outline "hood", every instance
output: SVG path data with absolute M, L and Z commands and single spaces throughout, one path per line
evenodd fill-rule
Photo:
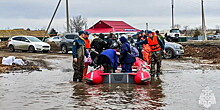
M 51 46 L 47 43 L 43 42 L 32 42 L 33 44 L 38 45 L 47 46 Z
M 126 38 L 125 37 L 121 37 L 120 40 L 121 44 L 122 43 L 128 42 Z
M 177 46 L 181 47 L 182 45 L 177 43 L 171 42 L 166 42 L 165 45 L 168 45 Z

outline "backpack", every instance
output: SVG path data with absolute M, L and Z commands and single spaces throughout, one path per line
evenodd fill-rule
M 139 56 L 139 52 L 137 48 L 129 44 L 126 45 L 128 45 L 130 50 L 129 54 L 133 57 L 138 57 Z

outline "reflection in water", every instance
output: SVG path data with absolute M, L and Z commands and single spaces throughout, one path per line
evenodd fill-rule
M 81 83 L 77 83 L 73 84 L 73 90 L 72 97 L 74 101 L 73 106 L 74 108 L 89 109 L 158 109 L 161 107 L 165 106 L 165 103 L 162 102 L 162 98 L 166 96 L 163 93 L 162 84 L 161 86 L 162 81 L 158 78 L 159 79 L 153 79 L 151 84 L 149 85 L 144 85 L 124 84 L 109 84 L 93 85 L 89 85 Z

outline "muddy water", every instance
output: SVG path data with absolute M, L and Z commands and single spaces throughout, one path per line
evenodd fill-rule
M 64 110 L 70 110 L 75 109 L 80 110 L 101 109 L 105 110 L 112 109 L 116 109 L 120 110 L 125 109 L 129 110 L 130 109 L 144 110 L 149 109 L 158 109 L 177 110 L 181 109 L 185 110 L 187 109 L 196 110 L 205 109 L 203 105 L 199 105 L 199 99 L 200 95 L 205 88 L 205 87 L 209 87 L 216 99 L 216 104 L 211 105 L 210 109 L 215 110 L 220 109 L 220 104 L 218 104 L 220 99 L 220 83 L 219 70 L 203 70 L 197 69 L 200 65 L 183 62 L 171 61 L 164 61 L 163 74 L 160 78 L 153 79 L 150 85 L 119 84 L 111 84 L 89 85 L 82 83 L 75 83 L 71 82 L 73 73 L 71 65 L 71 58 L 66 57 L 62 62 L 55 60 L 46 60 L 52 64 L 51 66 L 57 69 L 47 70 L 45 69 L 41 72 L 36 71 L 31 73 L 20 73 L 0 74 L 0 110 Z

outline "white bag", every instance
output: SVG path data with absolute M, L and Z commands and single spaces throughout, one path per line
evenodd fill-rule
M 20 65 L 24 65 L 24 61 L 21 59 L 16 59 L 12 62 L 15 64 Z
M 3 56 L 2 63 L 4 65 L 12 65 L 12 64 L 15 59 L 15 57 L 14 56 L 10 56 L 6 58 L 4 57 Z

